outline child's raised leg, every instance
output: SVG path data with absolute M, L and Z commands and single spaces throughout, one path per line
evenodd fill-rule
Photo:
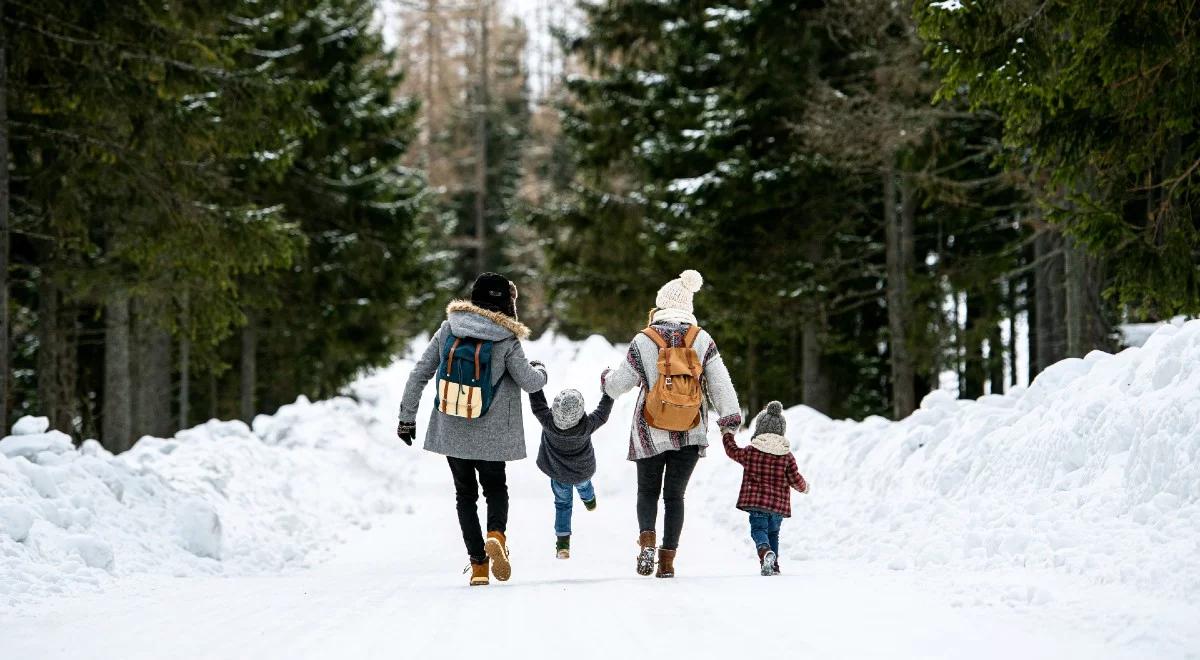
M 772 575 L 780 575 L 779 562 L 779 538 L 783 517 L 777 514 L 773 514 L 770 520 L 767 533 L 770 547 L 774 555 L 774 561 Z
M 772 551 L 778 556 L 779 554 L 779 539 L 780 531 L 783 520 L 783 516 L 776 514 L 771 514 L 768 519 L 767 536 L 769 545 Z
M 580 497 L 588 511 L 593 511 L 596 507 L 596 497 L 593 485 L 590 480 L 588 480 L 576 485 Z

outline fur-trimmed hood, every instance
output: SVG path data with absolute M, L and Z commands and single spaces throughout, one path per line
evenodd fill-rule
M 785 455 L 790 453 L 790 444 L 784 436 L 771 433 L 763 433 L 758 435 L 751 440 L 750 445 L 755 448 L 766 453 L 774 455 Z
M 446 309 L 447 318 L 451 325 L 452 330 L 456 336 L 467 336 L 492 341 L 498 341 L 514 336 L 518 339 L 526 339 L 530 334 L 530 329 L 519 321 L 504 314 L 484 309 L 466 300 L 455 300 L 450 302 Z

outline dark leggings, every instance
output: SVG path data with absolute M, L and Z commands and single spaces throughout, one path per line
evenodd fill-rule
M 684 495 L 688 483 L 699 458 L 699 447 L 690 446 L 677 450 L 666 451 L 656 456 L 636 461 L 638 485 L 637 512 L 640 531 L 655 531 L 660 492 L 664 503 L 664 531 L 661 547 L 670 550 L 677 549 L 684 520 Z
M 448 461 L 453 477 L 456 494 L 456 505 L 459 522 L 466 548 L 472 561 L 482 563 L 486 559 L 483 534 L 481 530 L 477 507 L 480 485 L 487 505 L 487 531 L 505 532 L 508 514 L 508 495 L 504 462 L 463 459 L 448 456 Z

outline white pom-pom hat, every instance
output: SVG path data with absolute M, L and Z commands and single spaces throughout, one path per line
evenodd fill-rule
M 693 313 L 693 295 L 699 291 L 703 284 L 703 279 L 700 273 L 694 270 L 686 270 L 681 273 L 679 278 L 669 281 L 658 290 L 655 306 L 660 309 L 673 309 L 685 311 L 689 314 Z

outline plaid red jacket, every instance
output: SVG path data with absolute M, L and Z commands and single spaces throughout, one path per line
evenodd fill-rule
M 808 491 L 808 485 L 799 471 L 794 457 L 790 452 L 780 455 L 770 454 L 754 447 L 738 448 L 731 434 L 723 434 L 724 449 L 729 457 L 743 466 L 744 470 L 737 508 L 746 511 L 766 511 L 787 517 L 791 515 L 789 486 L 804 494 Z

